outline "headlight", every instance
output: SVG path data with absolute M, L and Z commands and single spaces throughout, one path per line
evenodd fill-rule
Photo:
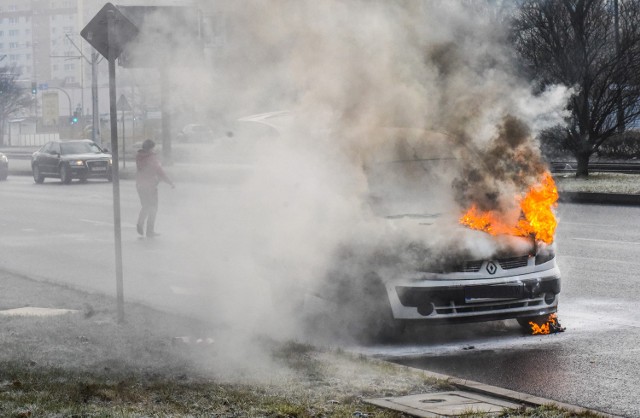
M 8 158 L 4 155 L 3 155 L 1 156 L 0 157 L 0 161 L 4 162 L 8 162 Z
M 538 265 L 545 263 L 555 258 L 555 249 L 553 245 L 546 245 L 542 243 L 538 243 L 538 249 L 535 258 L 535 264 Z
M 112 159 L 109 159 L 109 164 L 111 167 L 112 163 Z
M 77 161 L 72 161 L 70 164 L 70 165 L 75 166 L 84 166 L 84 161 L 80 160 L 75 160 Z

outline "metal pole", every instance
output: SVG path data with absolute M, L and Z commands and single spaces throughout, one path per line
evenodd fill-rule
M 126 168 L 126 163 L 125 144 L 125 117 L 124 108 L 121 112 L 122 118 L 122 136 L 123 148 L 122 152 L 123 162 L 123 168 Z
M 100 124 L 99 115 L 98 85 L 97 76 L 97 68 L 98 54 L 96 51 L 92 51 L 91 58 L 92 80 L 92 109 L 93 113 L 92 116 L 92 123 L 93 127 L 92 132 L 92 140 L 101 146 Z
M 115 248 L 117 297 L 118 322 L 123 324 L 124 320 L 123 272 L 122 263 L 121 226 L 120 201 L 119 176 L 118 142 L 117 125 L 116 94 L 116 56 L 112 42 L 115 38 L 115 15 L 113 11 L 109 11 L 107 15 L 109 51 L 108 55 L 109 73 L 110 120 L 111 134 L 112 158 L 112 172 L 113 196 Z
M 167 165 L 172 165 L 171 138 L 171 119 L 169 105 L 169 91 L 170 91 L 168 70 L 164 66 L 161 70 L 161 94 L 162 128 L 163 162 Z
M 617 89 L 616 96 L 617 102 L 617 108 L 618 106 L 617 114 L 618 132 L 623 133 L 625 128 L 624 110 L 622 100 L 622 88 L 620 84 L 621 81 L 619 76 L 620 70 L 618 70 L 616 79 Z M 620 52 L 619 25 L 619 7 L 618 0 L 614 0 L 614 27 L 615 31 L 616 61 L 618 62 L 618 66 L 620 66 Z

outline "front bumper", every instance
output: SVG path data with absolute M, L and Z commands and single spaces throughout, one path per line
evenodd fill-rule
M 111 175 L 112 168 L 108 161 L 102 160 L 91 160 L 85 162 L 85 164 L 80 166 L 70 165 L 71 173 L 74 178 L 109 178 Z
M 422 320 L 430 323 L 486 321 L 543 315 L 549 314 L 557 311 L 560 288 L 560 272 L 554 262 L 552 268 L 514 276 L 465 280 L 420 280 L 411 282 L 391 283 L 385 285 L 394 318 L 401 320 Z

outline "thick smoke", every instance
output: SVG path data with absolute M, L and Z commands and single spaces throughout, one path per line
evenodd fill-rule
M 181 51 L 169 70 L 174 114 L 188 108 L 223 134 L 229 133 L 252 167 L 252 175 L 220 205 L 206 203 L 202 196 L 195 196 L 187 217 L 197 224 L 198 233 L 190 243 L 194 253 L 218 254 L 202 260 L 198 270 L 214 276 L 216 293 L 225 295 L 226 302 L 212 308 L 212 313 L 232 323 L 264 324 L 263 319 L 275 317 L 265 302 L 265 291 L 282 308 L 301 289 L 309 303 L 333 276 L 364 277 L 372 270 L 384 271 L 389 276 L 435 265 L 445 266 L 460 259 L 487 257 L 514 245 L 512 240 L 495 238 L 459 227 L 457 219 L 472 203 L 507 214 L 513 211 L 516 197 L 538 181 L 545 168 L 535 137 L 540 129 L 559 122 L 567 91 L 560 86 L 535 97 L 526 83 L 513 74 L 509 50 L 504 44 L 501 22 L 487 9 L 464 6 L 455 1 L 248 0 L 231 2 L 199 2 L 205 16 L 215 16 L 222 47 L 203 56 Z M 252 114 L 288 110 L 288 116 L 269 123 L 278 130 L 275 139 L 243 136 L 238 119 Z M 428 214 L 425 222 L 404 216 L 391 223 L 382 216 Z M 277 318 L 277 326 L 298 325 L 296 315 Z M 438 214 L 438 221 L 431 227 L 417 225 L 433 221 Z M 220 257 L 235 263 L 219 263 Z

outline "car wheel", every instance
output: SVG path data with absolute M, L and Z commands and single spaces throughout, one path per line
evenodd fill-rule
M 62 165 L 60 168 L 59 172 L 60 176 L 60 179 L 63 184 L 68 184 L 71 182 L 72 178 L 71 174 L 70 169 L 67 165 Z
M 42 184 L 44 180 L 44 176 L 42 175 L 38 165 L 34 165 L 32 168 L 33 177 L 36 184 Z
M 110 172 L 106 177 L 106 178 L 108 182 L 112 182 L 113 180 L 113 176 Z

